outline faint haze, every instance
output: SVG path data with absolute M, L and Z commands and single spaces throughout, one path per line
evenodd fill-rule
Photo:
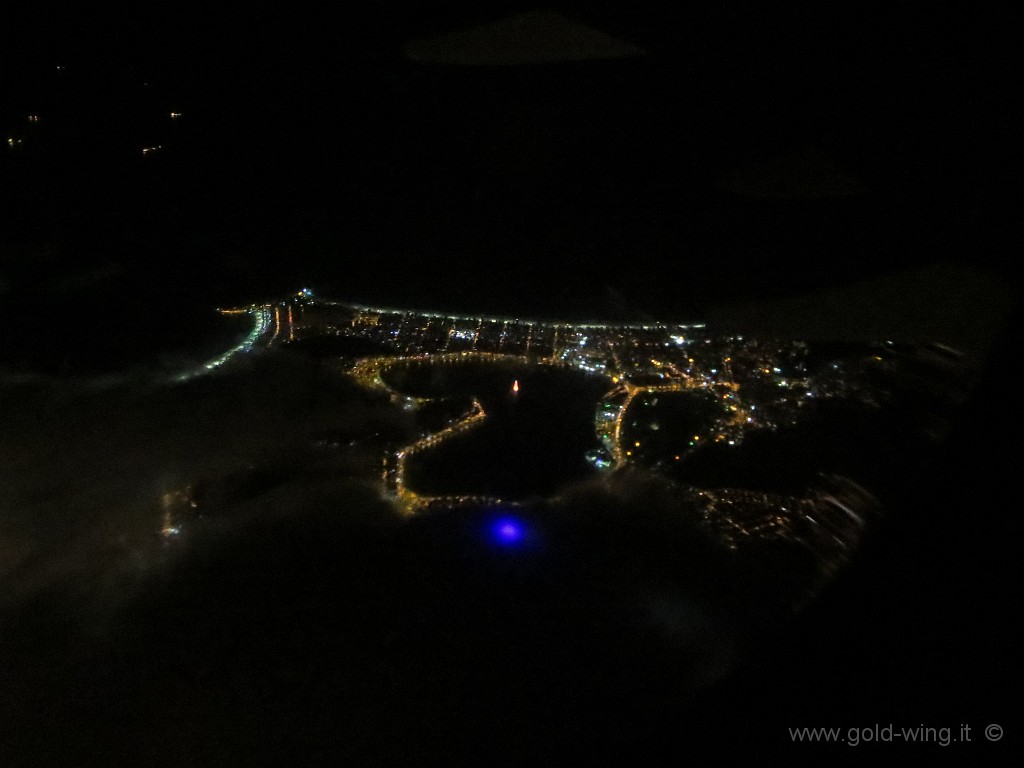
M 835 161 L 833 157 L 811 144 L 799 150 L 782 156 L 735 165 L 719 178 L 718 185 L 725 192 L 758 198 L 791 199 L 833 197 L 862 194 L 868 191 L 866 185 Z
M 283 468 L 286 483 L 297 483 L 282 509 L 300 508 L 319 481 L 318 472 L 333 481 L 336 474 L 312 448 L 315 435 L 330 428 L 369 432 L 400 424 L 401 416 L 370 407 L 321 372 L 286 354 L 259 361 L 251 370 L 227 377 L 199 380 L 173 388 L 140 374 L 76 379 L 12 374 L 0 380 L 0 391 L 7 406 L 0 410 L 0 428 L 5 438 L 0 445 L 0 573 L 6 584 L 4 600 L 16 598 L 21 592 L 98 570 L 121 558 L 151 557 L 162 525 L 162 497 L 200 481 L 271 466 Z
M 697 692 L 724 677 L 769 616 L 789 615 L 789 601 L 806 594 L 811 565 L 787 554 L 739 564 L 689 521 L 661 480 L 643 473 L 624 475 L 610 486 L 588 482 L 564 488 L 549 508 L 517 511 L 536 545 L 517 552 L 497 552 L 485 535 L 489 510 L 467 510 L 403 520 L 380 496 L 372 445 L 362 470 L 352 472 L 350 455 L 324 434 L 404 433 L 411 426 L 388 405 L 374 406 L 335 374 L 330 364 L 279 351 L 239 364 L 223 374 L 172 388 L 142 377 L 68 380 L 54 377 L 7 377 L 0 385 L 6 407 L 0 415 L 0 573 L 5 585 L 0 604 L 0 712 L 5 722 L 0 755 L 74 764 L 93 749 L 117 743 L 127 760 L 152 765 L 182 765 L 195 754 L 282 755 L 303 746 L 278 713 L 288 701 L 288 718 L 305 717 L 305 746 L 327 749 L 327 738 L 345 739 L 344 753 L 364 761 L 390 750 L 405 758 L 411 746 L 440 733 L 453 743 L 501 744 L 521 755 L 530 752 L 524 733 L 551 736 L 583 718 L 621 744 L 648 730 L 652 738 L 676 710 L 657 706 L 663 686 L 672 686 L 674 707 L 687 707 Z M 187 519 L 180 535 L 160 535 L 168 501 L 184 488 L 195 492 L 203 518 Z M 495 718 L 512 724 L 503 735 L 489 731 Z M 57 721 L 65 736 L 53 741 L 50 726 Z M 394 742 L 396 721 L 406 735 Z
M 951 346 L 978 363 L 990 353 L 1006 327 L 1018 297 L 1014 288 L 990 271 L 952 264 L 942 263 L 918 269 L 903 271 L 791 299 L 744 303 L 735 302 L 712 309 L 707 321 L 720 332 L 775 338 L 825 339 L 851 341 L 890 340 L 921 344 L 940 342 Z

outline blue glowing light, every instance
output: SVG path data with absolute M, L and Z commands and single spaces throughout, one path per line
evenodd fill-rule
M 503 523 L 499 529 L 499 535 L 506 540 L 518 540 L 521 536 L 521 529 L 512 523 Z
M 497 543 L 504 545 L 513 545 L 523 541 L 525 534 L 525 529 L 523 525 L 520 521 L 509 518 L 501 518 L 492 523 L 492 532 Z

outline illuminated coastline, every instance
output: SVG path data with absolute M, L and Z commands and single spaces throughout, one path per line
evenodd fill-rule
M 208 361 L 199 367 L 179 374 L 173 378 L 175 382 L 183 382 L 209 373 L 219 368 L 239 354 L 250 352 L 271 326 L 271 309 L 268 305 L 242 310 L 218 310 L 222 315 L 229 315 L 248 314 L 252 319 L 254 325 L 243 341 L 217 357 Z

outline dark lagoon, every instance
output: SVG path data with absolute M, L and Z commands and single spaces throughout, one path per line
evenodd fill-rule
M 595 471 L 585 460 L 585 452 L 598 446 L 593 425 L 596 405 L 611 385 L 605 378 L 574 370 L 514 363 L 467 363 L 415 364 L 389 369 L 383 378 L 398 390 L 413 396 L 447 398 L 458 396 L 476 397 L 488 415 L 480 427 L 413 456 L 408 463 L 408 485 L 416 492 L 429 495 L 487 495 L 513 499 L 554 494 L 563 484 L 589 476 Z M 518 380 L 520 390 L 513 394 L 512 385 Z

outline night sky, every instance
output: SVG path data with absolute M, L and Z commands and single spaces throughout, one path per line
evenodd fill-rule
M 242 302 L 307 283 L 335 295 L 431 306 L 453 302 L 470 311 L 504 309 L 549 316 L 700 317 L 721 303 L 805 294 L 935 262 L 999 268 L 999 245 L 984 224 L 1007 173 L 992 149 L 1009 129 L 999 117 L 994 19 L 952 18 L 854 3 L 826 11 L 813 4 L 696 3 L 672 13 L 635 12 L 600 2 L 544 11 L 518 26 L 500 21 L 531 8 L 505 3 L 480 16 L 453 2 L 436 11 L 378 4 L 323 18 L 259 5 L 213 14 L 174 4 L 162 11 L 99 13 L 77 9 L 27 26 L 5 50 L 3 122 L 24 143 L 5 157 L 5 286 L 49 290 L 120 279 L 137 291 L 198 294 Z M 487 49 L 523 51 L 522 64 L 489 64 Z M 143 146 L 162 147 L 142 162 Z
M 604 755 L 663 764 L 734 754 L 748 758 L 774 753 L 864 764 L 883 753 L 994 764 L 1020 745 L 1019 575 L 1013 361 L 1020 356 L 1016 238 L 1009 237 L 1010 180 L 1006 21 L 993 10 L 920 4 L 696 2 L 658 11 L 609 1 L 527 5 L 517 2 L 372 3 L 314 11 L 286 4 L 66 4 L 5 8 L 0 28 L 0 467 L 0 572 L 9 579 L 0 617 L 0 764 L 109 764 L 121 744 L 127 764 L 346 763 L 537 764 L 548 755 L 567 765 Z M 743 602 L 798 577 L 766 555 L 735 573 L 686 531 L 667 534 L 656 488 L 630 483 L 615 496 L 581 483 L 569 492 L 569 522 L 544 530 L 550 544 L 523 567 L 472 549 L 476 519 L 381 525 L 381 502 L 360 484 L 333 478 L 308 447 L 328 423 L 388 433 L 396 418 L 335 392 L 322 366 L 285 355 L 255 362 L 231 378 L 163 392 L 147 385 L 150 372 L 207 358 L 244 329 L 221 325 L 212 308 L 277 299 L 304 286 L 339 299 L 432 309 L 574 319 L 704 321 L 732 331 L 865 341 L 886 330 L 898 339 L 955 343 L 979 369 L 939 449 L 900 454 L 895 513 L 847 570 L 792 622 Z M 228 478 L 229 514 L 185 555 L 133 556 L 153 526 L 136 513 L 162 490 L 195 478 Z M 785 727 L 887 724 L 1005 726 L 1003 743 L 864 751 L 792 745 Z

